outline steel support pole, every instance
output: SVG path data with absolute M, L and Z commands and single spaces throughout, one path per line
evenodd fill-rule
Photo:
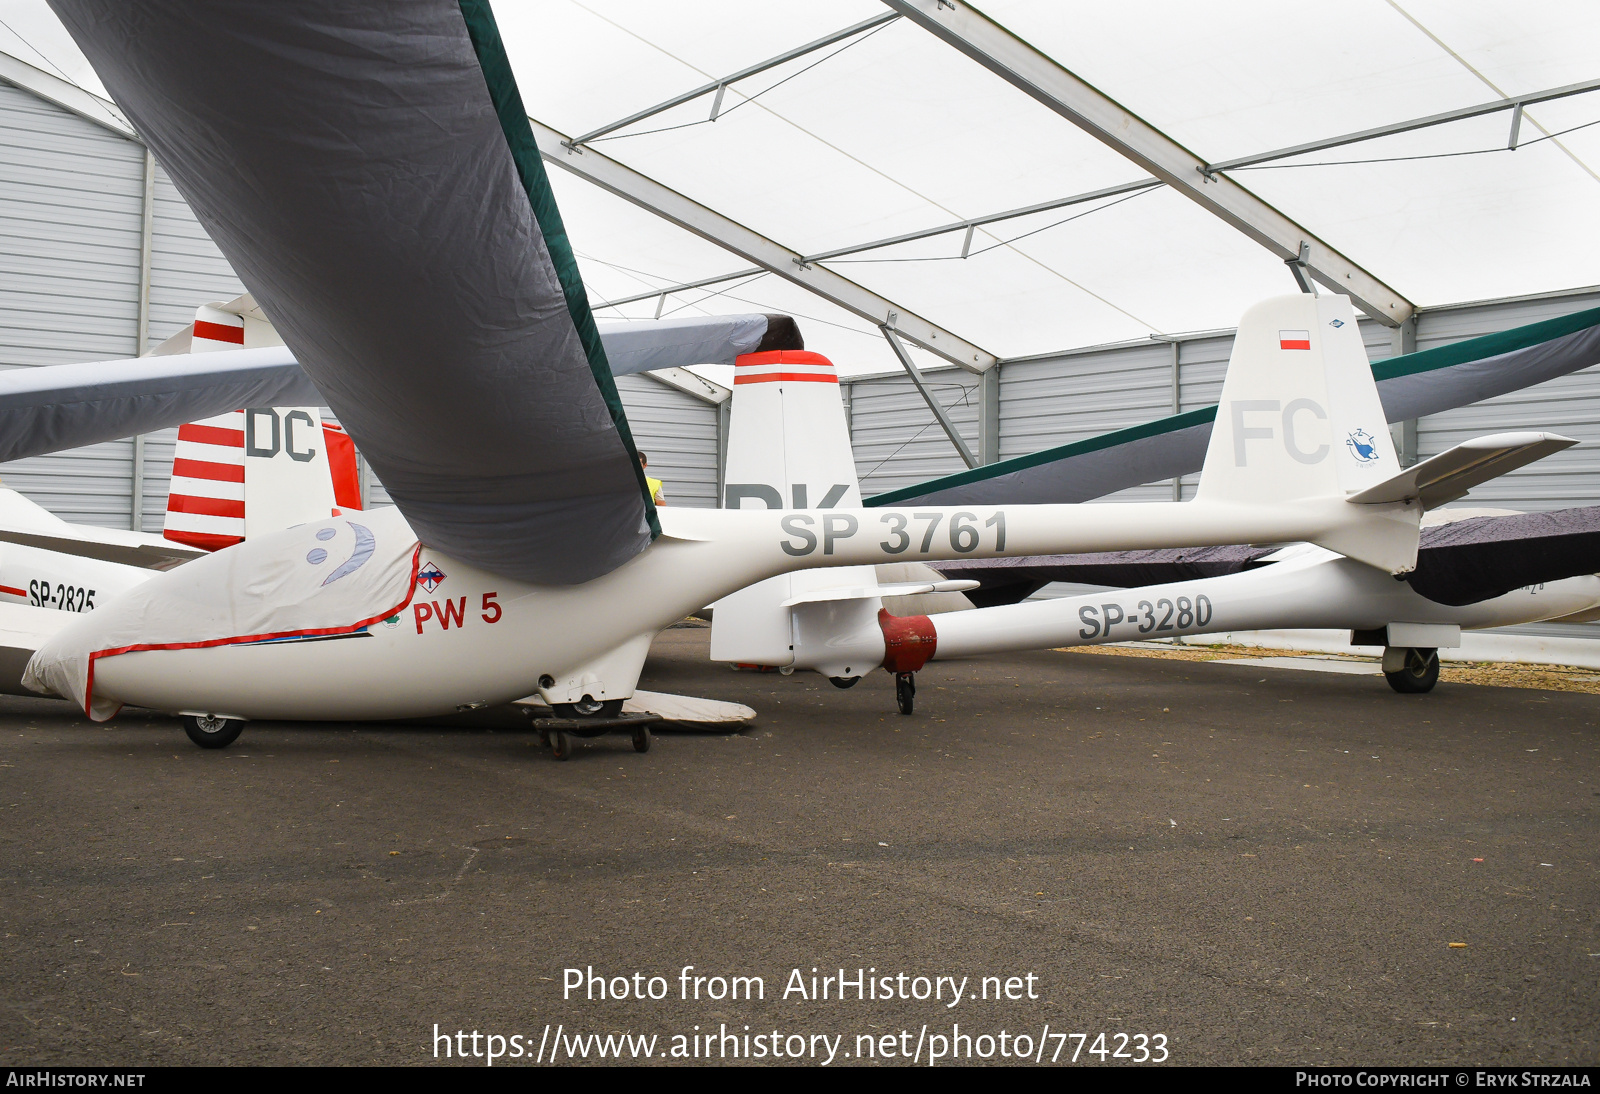
M 1170 348 L 1171 414 L 1176 415 L 1182 412 L 1181 383 L 1180 365 L 1181 361 L 1181 341 L 1171 340 Z M 1177 476 L 1172 479 L 1172 501 L 1177 502 L 1182 501 L 1182 476 Z
M 147 350 L 149 335 L 153 236 L 155 160 L 150 150 L 145 148 L 141 216 L 141 232 L 135 349 L 135 356 L 143 356 Z M 145 437 L 137 434 L 133 439 L 131 459 L 130 494 L 130 528 L 135 531 L 143 531 L 143 503 L 145 460 Z
M 1408 467 L 1418 462 L 1418 420 L 1414 418 L 1391 424 L 1391 433 L 1401 467 Z M 1416 351 L 1416 318 L 1414 314 L 1391 332 L 1392 356 L 1398 356 Z
M 977 466 L 978 462 L 945 411 L 926 384 L 918 369 L 891 325 L 885 324 L 880 327 L 888 343 L 943 430 L 968 468 Z
M 979 379 L 980 431 L 979 458 L 986 465 L 998 462 L 1000 458 L 1000 369 L 998 365 L 981 374 Z

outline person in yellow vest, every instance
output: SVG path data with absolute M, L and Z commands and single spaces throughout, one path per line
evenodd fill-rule
M 646 481 L 652 495 L 652 499 L 655 505 L 660 506 L 665 504 L 663 494 L 663 485 L 662 480 L 648 476 L 648 459 L 644 451 L 639 451 L 638 456 L 641 468 L 646 472 Z

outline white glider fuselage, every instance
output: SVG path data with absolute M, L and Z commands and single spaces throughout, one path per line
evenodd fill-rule
M 1289 629 L 1376 630 L 1393 623 L 1444 624 L 1475 630 L 1555 619 L 1600 607 L 1600 577 L 1588 575 L 1530 586 L 1466 606 L 1443 605 L 1419 595 L 1411 586 L 1373 568 L 1313 547 L 1290 548 L 1283 560 L 1238 574 L 1137 588 L 1115 589 L 929 617 L 937 642 L 933 660 L 950 660 L 981 654 L 1232 632 Z
M 1377 564 L 1403 571 L 1414 559 L 1417 515 L 1413 504 L 1354 505 L 1337 496 L 1263 505 L 1226 502 L 800 511 L 662 509 L 663 536 L 629 563 L 594 581 L 572 586 L 532 586 L 497 577 L 422 548 L 420 566 L 431 564 L 447 576 L 429 593 L 419 586 L 401 613 L 353 635 L 139 651 L 99 657 L 94 661 L 93 690 L 97 699 L 166 710 L 258 719 L 369 719 L 426 716 L 511 701 L 536 691 L 557 702 L 611 696 L 584 690 L 587 677 L 604 684 L 605 671 L 584 672 L 610 656 L 636 660 L 620 695 L 629 694 L 652 635 L 712 600 L 776 574 L 804 568 L 1149 547 L 1348 538 L 1358 532 Z M 203 568 L 230 565 L 232 552 L 223 552 L 153 579 L 145 591 L 156 595 L 167 581 L 187 581 Z M 268 537 L 290 558 L 318 528 L 307 525 Z M 99 615 L 75 623 L 92 646 Z M 231 581 L 248 584 L 249 574 L 234 572 Z

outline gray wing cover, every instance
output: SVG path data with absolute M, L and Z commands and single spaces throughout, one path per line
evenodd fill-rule
M 1211 406 L 878 495 L 866 501 L 866 505 L 1065 503 L 1089 501 L 1130 487 L 1198 472 L 1203 465 L 1216 409 Z M 1375 363 L 1373 369 L 1387 419 L 1392 422 L 1437 413 L 1524 388 L 1600 363 L 1600 308 Z
M 1600 507 L 1582 507 L 1554 511 L 1470 518 L 1422 530 L 1417 568 L 1405 578 L 1420 595 L 1439 603 L 1458 606 L 1476 603 L 1525 586 L 1600 572 Z
M 1470 518 L 1421 529 L 1417 568 L 1404 578 L 1417 593 L 1438 603 L 1459 606 L 1480 602 L 1529 585 L 1600 573 L 1600 506 Z M 1016 603 L 1053 581 L 1128 588 L 1223 576 L 1254 568 L 1277 548 L 1239 545 L 1192 549 L 1169 549 L 950 561 L 929 564 L 947 577 L 979 580 L 982 587 L 965 593 L 977 607 Z
M 603 359 L 593 372 L 575 318 L 564 296 L 557 261 L 572 262 L 559 220 L 540 229 L 457 1 L 413 0 L 404 4 L 313 0 L 52 0 L 52 6 L 301 365 L 350 433 L 420 538 L 447 554 L 497 574 L 537 583 L 576 583 L 607 573 L 649 545 L 653 517 L 621 415 L 608 406 Z
M 285 347 L 264 348 L 13 369 L 0 373 L 0 463 L 162 429 L 244 407 L 323 405 L 323 398 Z
M 149 432 L 246 407 L 324 405 L 325 400 L 286 346 L 15 369 L 0 373 L 0 463 Z M 614 375 L 702 364 L 733 364 L 738 355 L 772 349 L 803 349 L 803 342 L 791 316 L 755 314 L 596 324 Z

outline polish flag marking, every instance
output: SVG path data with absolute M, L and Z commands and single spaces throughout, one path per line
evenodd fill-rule
M 1279 330 L 1280 350 L 1307 350 L 1311 349 L 1310 340 L 1310 332 L 1306 330 Z

